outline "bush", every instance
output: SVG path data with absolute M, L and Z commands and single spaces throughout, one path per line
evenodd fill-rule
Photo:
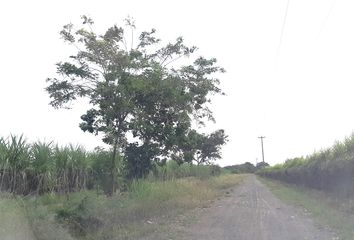
M 168 180 L 181 178 L 188 177 L 196 177 L 200 179 L 204 179 L 213 176 L 217 176 L 221 174 L 221 167 L 217 165 L 196 165 L 189 163 L 178 164 L 176 161 L 171 160 L 166 162 L 166 164 L 162 166 L 156 164 L 151 172 L 150 171 L 149 178 L 151 179 Z
M 93 215 L 88 211 L 88 205 L 89 197 L 85 195 L 78 204 L 61 208 L 56 211 L 56 216 L 57 220 L 68 227 L 72 231 L 73 235 L 84 236 L 93 232 L 97 231 L 103 224 L 103 222 Z

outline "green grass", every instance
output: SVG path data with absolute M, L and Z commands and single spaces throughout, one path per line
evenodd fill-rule
M 23 222 L 32 230 L 36 240 L 67 239 L 80 239 L 84 240 L 93 239 L 136 239 L 147 234 L 158 231 L 168 231 L 168 223 L 180 214 L 197 207 L 205 207 L 213 200 L 225 193 L 225 189 L 234 186 L 242 181 L 243 176 L 226 174 L 205 179 L 193 177 L 169 180 L 165 181 L 149 180 L 134 181 L 129 187 L 128 191 L 111 197 L 107 197 L 94 191 L 84 191 L 72 193 L 68 195 L 48 194 L 35 197 L 19 198 L 0 196 L 0 226 L 4 226 L 9 233 L 16 231 L 9 221 L 6 226 L 1 223 L 11 220 L 7 214 L 14 215 L 12 222 L 20 222 L 17 218 L 22 218 Z M 9 208 L 3 214 L 2 209 Z
M 9 240 L 16 239 L 25 239 L 32 240 L 33 236 L 25 213 L 23 208 L 20 204 L 20 202 L 6 195 L 0 195 L 0 227 L 0 233 L 1 239 Z
M 277 181 L 261 178 L 259 179 L 265 183 L 276 196 L 283 201 L 305 209 L 310 212 L 314 219 L 318 224 L 328 226 L 334 230 L 339 235 L 340 239 L 346 240 L 350 240 L 354 239 L 354 228 L 353 205 L 352 200 L 348 199 L 338 198 L 323 192 L 308 189 L 294 185 L 285 184 Z

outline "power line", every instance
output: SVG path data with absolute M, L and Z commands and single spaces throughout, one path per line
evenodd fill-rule
M 322 23 L 320 30 L 318 34 L 317 38 L 319 38 L 325 27 L 327 23 L 334 8 L 336 1 L 337 0 L 332 0 L 332 2 L 327 14 L 323 22 Z
M 281 45 L 282 45 L 283 38 L 285 30 L 286 23 L 287 21 L 288 11 L 290 3 L 290 0 L 287 0 L 287 4 L 286 6 L 285 13 L 282 26 L 281 31 L 279 43 L 277 51 L 277 58 L 279 57 Z

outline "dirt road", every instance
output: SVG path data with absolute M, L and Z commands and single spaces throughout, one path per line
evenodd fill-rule
M 329 240 L 338 239 L 329 229 L 317 227 L 308 214 L 304 210 L 293 207 L 283 203 L 272 194 L 265 185 L 260 182 L 255 176 L 251 175 L 246 178 L 242 184 L 232 190 L 228 195 L 229 196 L 217 201 L 208 208 L 196 210 L 193 214 L 195 220 L 190 224 L 175 224 L 168 236 L 154 236 L 155 239 L 215 240 L 226 240 L 230 239 L 237 240 L 312 240 L 316 239 L 323 240 Z

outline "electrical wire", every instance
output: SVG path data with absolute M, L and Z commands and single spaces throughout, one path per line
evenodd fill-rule
M 327 23 L 334 8 L 336 1 L 337 0 L 332 0 L 332 3 L 324 20 L 322 23 L 320 30 L 318 34 L 317 38 L 319 38 L 323 31 Z
M 281 31 L 279 43 L 277 51 L 277 60 L 280 54 L 280 50 L 282 43 L 285 30 L 285 28 L 288 16 L 288 12 L 290 3 L 290 0 L 287 0 L 286 9 L 285 8 L 285 13 L 282 26 Z

